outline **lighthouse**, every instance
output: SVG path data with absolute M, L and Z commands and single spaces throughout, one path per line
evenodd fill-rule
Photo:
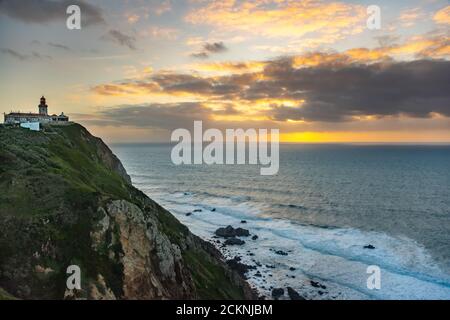
M 46 99 L 43 95 L 40 100 L 40 105 L 38 106 L 39 110 L 39 114 L 42 115 L 48 115 L 48 107 L 46 103 Z

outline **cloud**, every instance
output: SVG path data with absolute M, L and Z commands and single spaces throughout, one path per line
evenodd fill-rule
M 433 18 L 434 21 L 439 24 L 450 24 L 450 6 L 448 6 L 444 8 L 435 13 L 434 17 Z
M 154 10 L 155 14 L 159 16 L 163 14 L 172 10 L 171 0 L 165 0 L 154 8 Z
M 199 53 L 195 53 L 191 54 L 192 57 L 200 59 L 205 59 L 209 58 L 209 54 L 205 52 L 197 52 Z
M 108 31 L 108 33 L 104 35 L 101 39 L 113 42 L 119 45 L 127 47 L 132 50 L 136 50 L 136 38 L 132 36 L 127 35 L 118 30 L 114 29 Z
M 410 9 L 404 10 L 404 11 L 400 13 L 400 15 L 398 19 L 402 27 L 410 27 L 414 25 L 418 20 L 424 17 L 424 14 L 421 8 L 412 8 Z
M 205 43 L 204 45 L 204 49 L 206 52 L 213 53 L 219 53 L 227 51 L 227 49 L 223 42 L 216 42 L 212 43 Z
M 217 102 L 231 101 L 237 110 L 269 118 L 275 121 L 285 121 L 292 120 L 312 122 L 319 121 L 332 122 L 349 121 L 365 116 L 381 117 L 405 115 L 409 117 L 427 118 L 435 113 L 450 117 L 450 61 L 438 60 L 419 60 L 408 62 L 385 61 L 367 64 L 361 63 L 328 63 L 312 66 L 296 66 L 295 57 L 287 57 L 267 62 L 264 71 L 246 74 L 235 74 L 218 77 L 202 77 L 198 75 L 180 74 L 155 74 L 145 81 L 126 82 L 110 87 L 101 86 L 95 88 L 96 93 L 114 94 L 135 90 L 146 90 L 148 94 L 156 93 L 171 96 L 191 96 L 211 105 Z
M 195 120 L 200 120 L 207 121 L 211 115 L 212 110 L 204 106 L 201 103 L 189 102 L 183 103 L 176 103 L 132 105 L 125 105 L 119 106 L 103 111 L 99 113 L 100 118 L 104 120 L 108 124 L 114 123 L 114 125 L 143 127 L 148 128 L 159 128 L 172 130 L 178 128 L 186 126 L 186 123 L 191 123 Z
M 49 42 L 48 44 L 49 46 L 57 49 L 61 49 L 66 51 L 70 51 L 71 50 L 68 46 L 57 43 L 55 43 Z
M 158 39 L 176 40 L 177 39 L 180 32 L 178 29 L 172 28 L 167 28 L 155 26 L 152 26 L 140 32 L 141 36 L 149 36 Z
M 274 67 L 269 73 L 275 80 L 276 88 L 286 88 L 287 93 L 291 98 L 302 98 L 305 102 L 297 107 L 292 108 L 283 106 L 277 106 L 270 112 L 272 119 L 280 121 L 293 120 L 316 121 L 340 121 L 349 120 L 361 116 L 391 116 L 406 115 L 411 117 L 428 118 L 433 112 L 450 117 L 450 61 L 440 61 L 420 60 L 410 62 L 379 63 L 368 65 L 352 65 L 336 68 L 314 68 L 294 69 L 287 67 Z
M 281 1 L 277 0 L 257 0 L 249 2 L 229 0 L 217 0 L 213 1 L 203 2 L 201 6 L 189 12 L 185 19 L 189 23 L 197 25 L 210 25 L 222 32 L 229 32 L 235 34 L 254 34 L 271 38 L 293 38 L 298 39 L 308 34 L 318 38 L 323 36 L 327 38 L 331 36 L 336 39 L 362 32 L 364 29 L 367 16 L 365 6 L 340 2 L 315 0 L 304 1 L 292 0 Z
M 3 54 L 8 55 L 14 58 L 22 61 L 27 59 L 29 57 L 27 56 L 22 54 L 17 52 L 17 51 L 7 48 L 2 48 L 0 51 Z
M 204 43 L 202 49 L 202 51 L 195 53 L 194 53 L 190 55 L 196 58 L 205 59 L 209 57 L 212 54 L 222 53 L 228 50 L 224 43 L 222 42 L 215 42 L 211 43 Z
M 73 5 L 79 5 L 81 10 L 82 26 L 90 26 L 105 23 L 101 9 L 94 5 L 90 4 L 83 0 L 65 0 L 61 1 L 45 0 L 23 0 L 19 1 L 15 0 L 0 0 L 0 13 L 23 22 L 28 23 L 45 24 L 49 22 L 60 21 L 65 21 L 68 16 L 66 12 L 68 6 Z
M 0 48 L 0 53 L 7 55 L 15 59 L 22 61 L 33 59 L 42 60 L 52 60 L 52 57 L 48 55 L 43 55 L 34 51 L 30 54 L 23 54 L 16 51 L 12 49 L 6 48 L 2 48 L 1 50 Z

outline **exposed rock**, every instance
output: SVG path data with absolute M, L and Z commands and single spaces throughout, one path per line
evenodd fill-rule
M 237 237 L 235 236 L 242 237 L 246 237 L 250 235 L 249 231 L 245 229 L 241 228 L 237 228 L 235 229 L 231 226 L 230 225 L 225 228 L 218 228 L 215 232 L 216 235 L 222 237 L 226 238 L 233 237 Z
M 243 224 L 246 224 L 248 222 L 245 220 L 241 220 L 242 225 Z
M 297 269 L 293 267 L 290 267 L 289 270 L 291 271 L 295 271 Z
M 228 238 L 229 237 L 233 237 L 235 236 L 235 232 L 233 227 L 229 225 L 225 228 L 218 228 L 215 232 L 216 235 L 220 237 Z
M 365 244 L 364 249 L 375 249 L 375 247 L 373 245 L 369 244 L 370 245 L 366 245 Z
M 100 273 L 97 278 L 97 283 L 91 283 L 90 286 L 90 290 L 89 295 L 91 299 L 96 300 L 116 300 L 116 298 L 114 294 L 110 288 L 108 288 L 105 282 L 104 278 Z
M 291 287 L 287 287 L 287 291 L 288 295 L 289 296 L 291 300 L 305 300 L 305 298 L 304 298 L 296 291 Z
M 284 295 L 284 289 L 282 288 L 275 288 L 273 289 L 271 294 L 274 299 L 278 299 L 282 296 Z
M 258 238 L 258 236 L 257 235 L 253 235 L 252 238 L 252 240 L 257 240 Z
M 316 287 L 314 288 L 319 288 L 326 289 L 326 286 L 319 283 L 320 282 L 310 281 L 311 286 Z
M 110 203 L 107 207 L 107 213 L 115 224 L 111 231 L 116 230 L 116 241 L 121 244 L 123 255 L 119 259 L 123 266 L 124 279 L 123 287 L 124 295 L 131 299 L 143 298 L 148 299 L 169 298 L 187 298 L 193 290 L 192 280 L 183 265 L 180 248 L 176 245 L 171 243 L 167 237 L 159 230 L 157 221 L 150 215 L 145 216 L 141 209 L 135 205 L 124 200 L 117 200 Z M 148 224 L 150 228 L 146 228 Z
M 234 257 L 236 258 L 231 259 L 226 262 L 228 266 L 239 273 L 240 275 L 245 276 L 245 275 L 249 270 L 253 270 L 257 267 L 245 264 L 244 264 L 240 262 L 242 260 L 238 257 Z
M 245 241 L 242 240 L 234 237 L 230 237 L 232 238 L 228 238 L 224 243 L 226 245 L 241 245 L 245 244 Z
M 248 237 L 250 235 L 249 230 L 241 228 L 236 228 L 235 231 L 235 235 L 239 237 Z
M 54 272 L 55 271 L 51 268 L 46 268 L 41 266 L 41 265 L 37 265 L 35 266 L 35 270 L 38 274 L 39 273 L 47 275 L 50 273 Z
M 280 250 L 276 250 L 275 253 L 276 254 L 284 256 L 286 256 L 289 254 L 287 252 Z

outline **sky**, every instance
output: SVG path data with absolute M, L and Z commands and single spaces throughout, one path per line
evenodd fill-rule
M 50 113 L 65 113 L 108 142 L 169 142 L 172 130 L 179 128 L 193 129 L 193 121 L 202 120 L 205 128 L 268 128 L 279 128 L 282 142 L 303 143 L 365 143 L 450 143 L 450 7 L 449 0 L 349 1 L 293 0 L 257 0 L 249 1 L 227 0 L 91 0 L 0 0 L 0 112 L 20 111 L 36 112 L 41 94 L 46 96 Z M 68 5 L 77 4 L 81 10 L 81 30 L 69 30 L 66 25 Z M 373 4 L 380 8 L 380 29 L 368 28 L 367 21 L 371 16 L 366 9 Z

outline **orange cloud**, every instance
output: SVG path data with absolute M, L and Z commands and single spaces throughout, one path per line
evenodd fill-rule
M 402 12 L 399 17 L 399 20 L 402 27 L 409 27 L 414 25 L 416 21 L 418 21 L 423 15 L 423 13 L 420 8 L 411 8 L 413 9 L 408 9 Z
M 333 35 L 348 35 L 362 32 L 366 16 L 365 8 L 360 5 L 355 5 L 338 2 L 328 2 L 317 0 L 309 0 L 305 1 L 291 0 L 282 1 L 276 0 L 258 0 L 240 3 L 233 0 L 212 1 L 205 6 L 189 13 L 185 19 L 191 24 L 205 24 L 214 26 L 224 31 L 237 32 L 244 32 L 261 35 L 268 37 L 299 38 L 309 33 L 316 33 L 326 36 Z
M 261 72 L 264 68 L 267 62 L 261 61 L 253 61 L 235 62 L 231 62 L 228 61 L 224 62 L 201 63 L 193 65 L 192 68 L 197 71 L 213 72 L 226 73 L 228 72 L 235 73 Z
M 434 21 L 439 24 L 450 24 L 450 6 L 448 6 L 442 9 L 437 12 L 436 13 L 433 18 Z

